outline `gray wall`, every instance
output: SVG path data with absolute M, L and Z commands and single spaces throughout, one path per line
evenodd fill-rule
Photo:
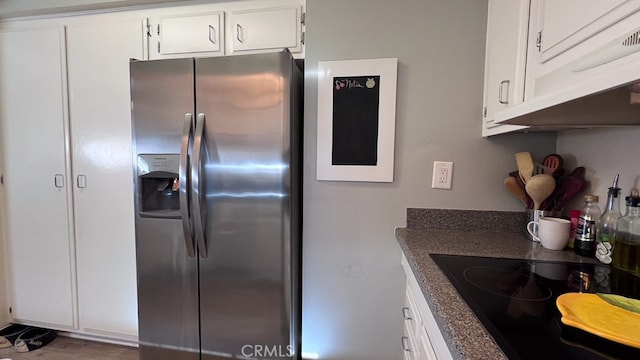
M 483 1 L 453 0 L 403 0 L 392 2 L 385 0 L 309 0 L 307 4 L 307 23 L 305 104 L 303 274 L 303 353 L 317 354 L 320 359 L 379 360 L 400 359 L 401 309 L 404 281 L 400 264 L 400 251 L 394 237 L 394 226 L 404 226 L 406 207 L 523 211 L 521 204 L 504 190 L 503 182 L 508 173 L 516 169 L 514 152 L 530 150 L 538 160 L 555 150 L 556 134 L 540 133 L 505 135 L 487 139 L 481 138 L 481 118 L 487 2 Z M 398 77 L 395 158 L 395 177 L 393 183 L 334 182 L 316 180 L 317 61 L 398 57 Z M 430 188 L 434 160 L 454 161 L 453 190 L 434 190 Z
M 631 128 L 596 129 L 588 130 L 576 130 L 559 132 L 557 139 L 557 152 L 566 158 L 571 166 L 584 166 L 586 170 L 586 177 L 589 183 L 585 193 L 591 193 L 600 196 L 600 208 L 605 211 L 607 190 L 616 174 L 620 174 L 619 186 L 622 190 L 621 207 L 624 207 L 624 196 L 628 195 L 632 187 L 640 188 L 640 127 Z M 580 209 L 583 203 L 582 199 L 578 198 L 571 203 L 569 208 Z

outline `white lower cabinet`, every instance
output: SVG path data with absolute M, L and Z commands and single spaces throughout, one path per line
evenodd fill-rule
M 86 16 L 61 20 L 65 22 L 33 31 L 31 22 L 0 33 L 0 52 L 11 56 L 0 56 L 0 121 L 2 132 L 3 193 L 5 198 L 3 212 L 5 226 L 4 237 L 8 267 L 7 290 L 11 321 L 127 341 L 137 341 L 137 304 L 132 174 L 129 67 L 129 58 L 145 59 L 145 19 L 127 19 Z
M 404 323 L 404 332 L 401 338 L 404 359 L 419 360 L 449 360 L 453 359 L 430 309 L 404 254 L 403 254 L 401 263 L 405 272 L 407 280 L 405 299 L 405 304 L 402 309 L 402 316 Z

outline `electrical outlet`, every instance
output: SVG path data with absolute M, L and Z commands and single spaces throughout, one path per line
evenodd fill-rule
M 432 184 L 432 188 L 437 189 L 452 189 L 453 162 L 434 161 L 433 172 Z

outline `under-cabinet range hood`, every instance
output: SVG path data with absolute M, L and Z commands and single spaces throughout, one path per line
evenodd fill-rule
M 570 128 L 640 126 L 640 103 L 636 102 L 640 94 L 632 91 L 629 85 L 618 88 L 577 98 L 572 98 L 566 94 L 553 94 L 557 97 L 549 96 L 540 97 L 505 110 L 495 114 L 496 123 L 529 126 L 528 130 L 548 130 Z

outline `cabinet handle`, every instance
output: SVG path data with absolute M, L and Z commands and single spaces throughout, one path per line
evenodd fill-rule
M 86 176 L 84 175 L 78 175 L 77 178 L 77 187 L 80 188 L 86 188 Z
M 403 307 L 402 310 L 403 318 L 406 320 L 412 320 L 412 318 L 410 314 L 410 309 L 407 307 Z
M 542 31 L 540 31 L 537 33 L 536 42 L 536 46 L 538 50 L 538 52 L 541 52 L 541 47 L 542 35 Z
M 239 42 L 242 43 L 244 42 L 243 29 L 241 25 L 239 24 L 236 25 L 237 28 L 236 37 Z
M 63 188 L 64 186 L 64 176 L 61 174 L 55 174 L 54 179 L 54 184 L 56 188 Z
M 215 45 L 216 43 L 216 38 L 217 38 L 216 34 L 215 29 L 213 26 L 209 25 L 209 40 L 211 43 Z
M 406 336 L 402 336 L 401 339 L 402 347 L 405 352 L 410 352 L 411 350 L 408 344 L 408 337 Z
M 499 87 L 499 97 L 498 102 L 501 104 L 508 104 L 508 100 L 509 86 L 510 80 L 504 80 L 500 82 Z M 507 88 L 506 91 L 503 91 L 505 84 Z M 504 99 L 503 97 L 504 94 Z

